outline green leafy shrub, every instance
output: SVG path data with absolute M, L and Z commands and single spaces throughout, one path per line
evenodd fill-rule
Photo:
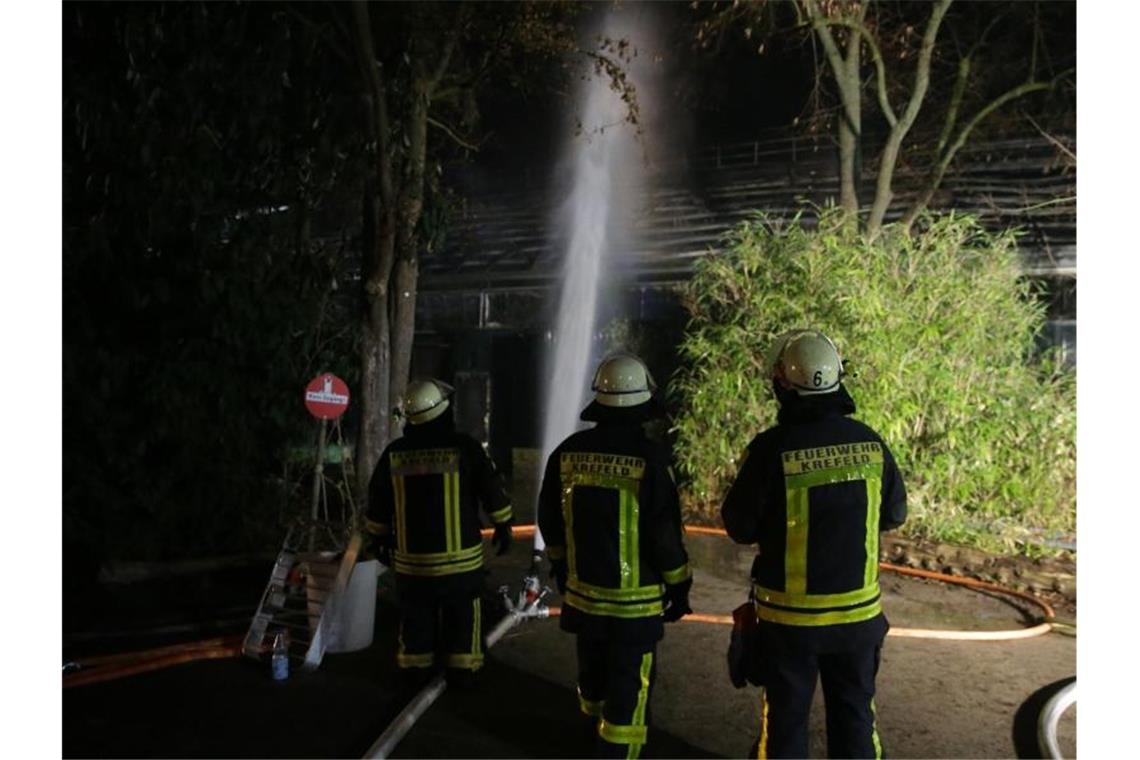
M 725 249 L 701 260 L 684 296 L 690 319 L 681 348 L 682 366 L 670 385 L 680 409 L 676 422 L 677 460 L 686 479 L 684 498 L 689 516 L 713 522 L 745 446 L 757 432 L 775 423 L 777 409 L 763 357 L 773 338 L 787 329 L 811 326 L 832 336 L 854 375 L 845 381 L 859 408 L 856 416 L 877 430 L 891 446 L 906 478 L 911 508 L 906 533 L 999 551 L 1033 550 L 1024 540 L 1032 532 L 1067 533 L 1075 530 L 1075 376 L 1034 344 L 1044 320 L 1044 308 L 1019 272 L 1014 233 L 989 234 L 971 217 L 951 215 L 927 220 L 927 231 L 912 237 L 888 226 L 874 242 L 845 233 L 836 212 L 823 211 L 815 230 L 804 227 L 799 218 L 779 227 L 761 217 L 741 224 L 729 235 Z

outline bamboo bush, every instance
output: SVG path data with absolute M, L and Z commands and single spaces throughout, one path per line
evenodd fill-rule
M 1040 553 L 1027 536 L 1075 531 L 1075 375 L 1035 345 L 1045 319 L 1045 307 L 1019 272 L 1014 233 L 990 234 L 971 216 L 925 217 L 925 232 L 910 236 L 896 226 L 887 226 L 873 241 L 845 232 L 836 210 L 822 211 L 816 228 L 808 229 L 799 217 L 783 225 L 759 216 L 732 230 L 723 249 L 702 259 L 683 296 L 690 318 L 680 349 L 681 365 L 669 388 L 679 409 L 674 428 L 685 506 L 690 518 L 717 523 L 720 506 L 746 445 L 756 433 L 774 424 L 777 411 L 763 357 L 772 339 L 789 328 L 820 328 L 835 340 L 853 375 L 845 381 L 859 408 L 855 416 L 875 428 L 894 451 L 908 486 L 910 513 L 904 533 L 1007 553 Z

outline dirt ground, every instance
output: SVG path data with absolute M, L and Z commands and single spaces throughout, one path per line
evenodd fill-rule
M 1076 638 L 1054 633 L 1030 639 L 1001 642 L 946 641 L 888 636 L 883 653 L 876 702 L 884 748 L 890 756 L 918 758 L 992 758 L 1031 755 L 1037 711 L 1018 711 L 1039 690 L 1076 675 Z M 759 731 L 758 688 L 735 689 L 728 680 L 725 659 L 729 630 L 727 626 L 683 623 L 670 626 L 659 649 L 658 680 L 651 708 L 652 725 L 699 756 L 742 757 Z M 1027 625 L 1023 609 L 1000 598 L 948 585 L 883 574 L 884 608 L 893 627 L 974 630 L 1013 629 Z M 504 663 L 558 685 L 569 695 L 561 709 L 572 712 L 575 677 L 573 637 L 560 633 L 556 620 L 528 621 L 495 648 L 494 656 Z M 695 574 L 692 602 L 695 611 L 725 614 L 747 597 L 745 578 L 727 579 L 698 569 Z M 822 695 L 818 689 L 811 724 L 811 752 L 813 757 L 826 757 Z M 1064 715 L 1058 729 L 1060 745 L 1067 758 L 1075 756 L 1075 706 Z M 649 751 L 650 756 L 676 756 Z M 1075 610 L 1057 611 L 1075 617 Z
M 388 596 L 381 595 L 374 646 L 360 653 L 329 655 L 317 673 L 297 675 L 285 685 L 271 682 L 264 667 L 245 659 L 199 662 L 98 685 L 64 690 L 64 756 L 75 757 L 360 757 L 401 707 L 395 695 L 392 659 L 397 614 Z M 1076 639 L 1054 633 L 1032 639 L 1003 642 L 971 642 L 889 637 L 884 650 L 876 700 L 883 744 L 889 756 L 920 758 L 1036 757 L 1035 724 L 1041 705 L 1060 682 L 1076 675 Z M 395 750 L 398 757 L 582 757 L 591 754 L 591 741 L 576 711 L 574 638 L 561 632 L 556 619 L 525 621 L 492 649 L 477 690 L 445 692 Z M 684 622 L 670 626 L 658 650 L 658 678 L 650 709 L 651 731 L 645 757 L 743 757 L 758 732 L 758 688 L 734 689 L 728 681 L 725 660 L 729 627 Z M 979 630 L 1025 627 L 1028 619 L 1022 608 L 1001 598 L 941 584 L 885 574 L 884 607 L 893 627 Z M 695 611 L 725 614 L 744 599 L 748 585 L 734 562 L 706 562 L 696 571 L 692 602 Z M 516 589 L 528 559 L 521 539 L 506 558 L 489 558 L 488 589 L 507 582 Z M 811 756 L 825 757 L 823 704 L 818 691 L 811 724 Z M 1075 707 L 1062 718 L 1058 737 L 1066 758 L 1075 756 Z M 709 538 L 702 547 L 693 542 L 693 557 L 727 555 L 731 548 Z M 489 601 L 485 618 L 488 631 L 494 614 Z M 1064 617 L 1075 618 L 1075 609 L 1057 611 Z

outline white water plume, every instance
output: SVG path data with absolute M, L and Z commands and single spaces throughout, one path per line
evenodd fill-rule
M 564 231 L 565 248 L 557 317 L 550 339 L 541 463 L 545 463 L 551 452 L 565 438 L 583 426 L 578 416 L 591 397 L 591 383 L 597 360 L 594 350 L 600 292 L 604 288 L 615 291 L 612 274 L 615 243 L 629 239 L 631 197 L 642 188 L 643 154 L 634 126 L 626 121 L 630 109 L 607 75 L 596 71 L 584 81 L 578 97 L 581 104 L 580 128 L 569 144 L 570 191 L 559 221 Z M 638 16 L 609 12 L 600 35 L 611 40 L 629 40 L 634 50 L 644 49 L 645 25 L 637 25 Z M 636 97 L 644 114 L 649 93 L 643 87 L 648 78 L 638 76 L 642 63 L 635 57 L 627 72 L 636 89 Z M 536 530 L 535 552 L 544 549 L 542 535 Z

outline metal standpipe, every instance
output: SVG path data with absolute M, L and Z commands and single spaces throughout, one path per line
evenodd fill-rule
M 1038 721 L 1038 742 L 1042 757 L 1059 760 L 1063 757 L 1057 739 L 1057 728 L 1061 717 L 1076 701 L 1076 681 L 1073 681 L 1050 698 L 1041 711 Z
M 405 707 L 389 725 L 363 756 L 367 760 L 375 758 L 387 758 L 417 721 L 446 689 L 447 684 L 444 674 L 440 673 L 433 678 Z M 528 575 L 524 581 L 516 603 L 510 599 L 508 586 L 502 586 L 499 590 L 508 613 L 486 637 L 485 648 L 489 650 L 512 628 L 526 618 L 544 618 L 549 616 L 549 608 L 541 601 L 551 589 L 540 586 L 537 575 Z

